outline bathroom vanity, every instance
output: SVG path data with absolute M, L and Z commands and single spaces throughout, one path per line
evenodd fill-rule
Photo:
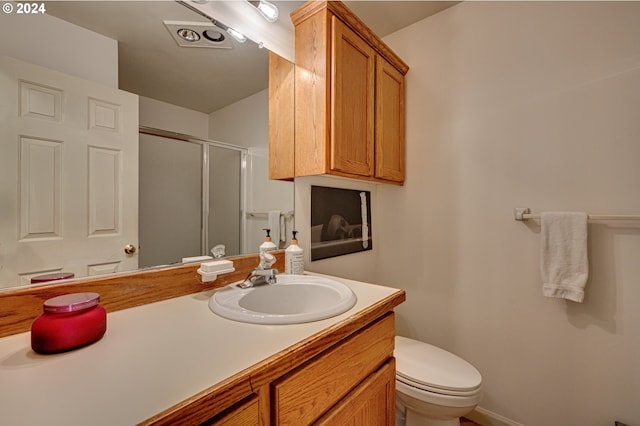
M 250 324 L 228 320 L 213 314 L 206 305 L 215 288 L 108 313 L 107 331 L 102 340 L 81 349 L 54 355 L 39 355 L 30 350 L 29 331 L 0 338 L 0 416 L 3 424 L 36 425 L 50 423 L 109 425 L 118 424 L 194 424 L 275 425 L 319 423 L 324 424 L 344 424 L 350 417 L 358 424 L 393 424 L 395 403 L 394 324 L 393 308 L 404 301 L 405 291 L 338 278 L 356 292 L 357 304 L 348 311 L 332 318 L 303 324 L 277 325 Z

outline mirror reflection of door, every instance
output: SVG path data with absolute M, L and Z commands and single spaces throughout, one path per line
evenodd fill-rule
M 70 272 L 79 277 L 133 269 L 137 269 L 137 253 L 125 254 L 124 246 L 138 246 L 138 146 L 137 142 L 138 116 L 138 96 L 116 89 L 7 57 L 0 57 L 0 136 L 4 154 L 0 160 L 0 195 L 2 199 L 0 213 L 0 282 L 13 282 L 17 285 L 28 284 L 33 276 L 57 272 Z

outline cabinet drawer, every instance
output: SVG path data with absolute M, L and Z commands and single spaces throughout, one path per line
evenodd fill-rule
M 344 340 L 277 381 L 273 384 L 274 408 L 273 413 L 275 424 L 296 426 L 309 424 L 318 418 L 393 355 L 394 341 L 394 314 L 390 313 L 378 321 Z
M 260 419 L 259 400 L 256 395 L 253 395 L 238 403 L 224 412 L 207 421 L 203 422 L 200 426 L 258 426 Z

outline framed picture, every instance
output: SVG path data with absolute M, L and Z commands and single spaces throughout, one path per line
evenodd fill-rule
M 371 191 L 364 191 L 316 186 L 311 186 L 311 261 L 318 260 L 372 249 L 371 224 Z

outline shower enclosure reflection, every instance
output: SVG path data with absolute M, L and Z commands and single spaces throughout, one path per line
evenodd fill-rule
M 246 199 L 246 168 L 248 149 L 222 143 L 190 137 L 177 137 L 154 129 L 142 129 L 139 140 L 140 156 L 139 175 L 140 179 L 139 214 L 146 220 L 140 221 L 139 230 L 140 253 L 139 268 L 180 262 L 181 258 L 209 254 L 214 245 L 224 244 L 226 255 L 238 255 L 246 252 L 246 218 L 244 214 Z

